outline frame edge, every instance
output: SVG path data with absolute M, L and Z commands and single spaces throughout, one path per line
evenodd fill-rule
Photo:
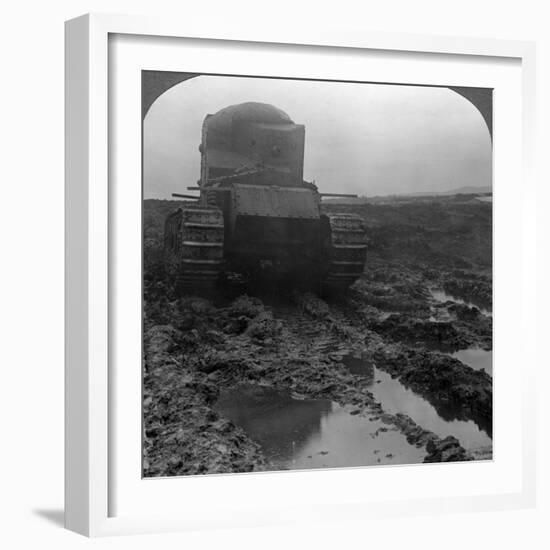
M 148 532 L 159 529 L 180 531 L 185 528 L 179 521 L 177 527 L 151 521 L 151 527 L 133 525 L 124 518 L 108 518 L 107 505 L 103 503 L 107 488 L 106 466 L 103 462 L 105 436 L 98 442 L 96 438 L 97 432 L 107 433 L 107 401 L 103 402 L 107 389 L 100 387 L 105 375 L 103 371 L 103 328 L 95 325 L 103 315 L 103 278 L 97 285 L 92 277 L 102 271 L 107 258 L 101 257 L 107 228 L 101 210 L 103 202 L 106 150 L 104 139 L 107 88 L 103 85 L 107 82 L 106 40 L 109 33 L 186 36 L 179 23 L 151 21 L 144 17 L 103 14 L 88 14 L 65 22 L 65 156 L 65 258 L 66 262 L 65 315 L 65 528 L 87 536 Z M 535 42 L 415 35 L 407 35 L 412 51 L 425 51 L 471 55 L 493 55 L 497 57 L 517 57 L 528 62 L 530 78 L 524 81 L 528 91 L 534 83 Z M 535 478 L 529 475 L 521 493 L 511 498 L 513 508 L 533 507 Z M 390 33 L 368 33 L 372 49 L 385 49 L 395 35 Z M 329 32 L 316 37 L 320 44 L 345 47 Z M 533 141 L 534 106 L 528 116 L 528 133 Z M 350 47 L 369 47 L 358 45 L 368 39 L 352 34 Z M 222 40 L 236 40 L 229 32 L 210 32 Z M 531 431 L 525 439 L 531 450 L 535 445 Z M 525 169 L 532 168 L 532 153 L 526 160 Z M 533 395 L 534 383 L 530 379 L 528 387 L 529 395 Z M 195 28 L 191 35 L 209 34 Z M 280 43 L 293 43 L 288 34 Z M 250 41 L 267 42 L 252 35 Z M 467 42 L 467 46 L 457 44 L 458 40 Z M 475 48 L 485 53 L 472 53 Z M 105 405 L 101 412 L 98 405 Z M 501 54 L 493 53 L 500 48 Z
M 90 487 L 89 482 L 89 389 L 88 294 L 88 225 L 89 149 L 89 52 L 89 17 L 85 15 L 65 22 L 65 491 L 65 528 L 89 536 Z

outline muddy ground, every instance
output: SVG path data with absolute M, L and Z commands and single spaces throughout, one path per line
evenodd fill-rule
M 327 210 L 359 213 L 368 227 L 369 251 L 365 273 L 344 296 L 323 298 L 311 292 L 289 288 L 228 287 L 211 296 L 177 296 L 162 267 L 162 237 L 164 216 L 182 203 L 149 200 L 144 202 L 144 476 L 154 476 L 261 471 L 273 468 L 259 444 L 215 408 L 221 390 L 248 383 L 292 392 L 297 398 L 327 398 L 347 408 L 351 414 L 378 419 L 406 436 L 408 442 L 425 450 L 425 462 L 491 459 L 491 448 L 465 450 L 454 437 L 439 437 L 403 414 L 389 414 L 374 398 L 367 378 L 350 373 L 342 358 L 351 355 L 376 366 L 428 401 L 444 419 L 472 420 L 492 435 L 492 377 L 483 370 L 475 370 L 449 355 L 454 351 L 474 347 L 492 350 L 491 281 L 492 204 L 466 196 L 394 200 L 386 203 L 324 206 Z M 430 289 L 438 289 L 474 305 L 438 301 Z

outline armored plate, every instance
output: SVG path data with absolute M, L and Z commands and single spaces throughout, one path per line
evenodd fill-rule
M 309 189 L 237 184 L 234 186 L 235 192 L 236 215 L 288 218 L 318 219 L 320 216 L 318 199 L 315 192 Z

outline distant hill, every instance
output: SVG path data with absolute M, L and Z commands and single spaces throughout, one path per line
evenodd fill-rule
M 407 198 L 416 199 L 424 197 L 450 197 L 461 194 L 468 195 L 492 194 L 492 186 L 477 187 L 473 186 L 463 186 L 463 187 L 441 192 L 434 191 L 418 192 L 398 194 L 381 195 L 371 196 L 362 196 L 354 198 L 343 198 L 325 199 L 322 203 L 329 204 L 347 204 L 352 205 L 363 204 L 369 202 L 383 202 L 397 200 L 406 200 Z
M 422 192 L 410 193 L 404 194 L 410 196 L 423 196 L 446 195 L 469 194 L 477 194 L 492 193 L 492 186 L 485 186 L 481 187 L 471 186 L 464 186 L 459 188 L 458 188 L 447 191 L 439 192 Z

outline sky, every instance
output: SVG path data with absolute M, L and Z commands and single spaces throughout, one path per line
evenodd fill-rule
M 187 185 L 195 185 L 200 175 L 200 154 L 198 150 L 203 118 L 229 105 L 250 101 L 269 103 L 285 111 L 296 123 L 305 125 L 304 179 L 315 182 L 321 192 L 353 193 L 369 196 L 426 192 L 443 192 L 465 186 L 490 186 L 492 181 L 492 149 L 490 135 L 482 116 L 470 102 L 447 88 L 236 77 L 214 76 L 200 76 L 183 82 L 166 91 L 153 104 L 144 119 L 144 198 L 168 199 L 173 192 L 185 193 Z

